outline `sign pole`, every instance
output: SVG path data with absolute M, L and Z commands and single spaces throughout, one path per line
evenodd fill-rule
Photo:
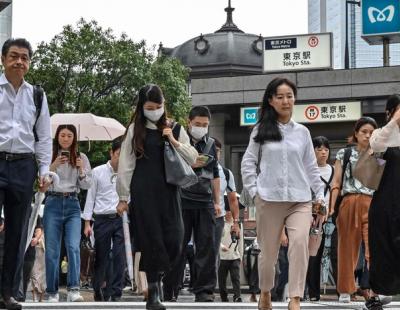
M 389 40 L 388 38 L 384 38 L 383 41 L 383 66 L 386 67 L 390 66 L 390 47 Z

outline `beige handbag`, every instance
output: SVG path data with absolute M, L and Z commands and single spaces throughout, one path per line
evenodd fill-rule
M 360 152 L 359 158 L 357 162 L 353 171 L 353 177 L 360 181 L 364 186 L 370 189 L 377 190 L 379 186 L 383 173 L 385 167 L 386 161 L 381 158 L 378 154 L 374 154 L 371 148 L 369 148 L 365 151 Z

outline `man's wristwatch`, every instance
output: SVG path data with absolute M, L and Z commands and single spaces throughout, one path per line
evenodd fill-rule
M 239 219 L 233 219 L 234 224 L 235 223 L 239 223 Z

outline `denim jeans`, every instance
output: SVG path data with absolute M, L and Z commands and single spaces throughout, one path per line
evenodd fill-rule
M 43 219 L 46 249 L 45 253 L 46 275 L 47 293 L 54 294 L 58 292 L 59 279 L 60 257 L 61 243 L 62 237 L 64 234 L 65 245 L 68 261 L 67 290 L 80 289 L 80 250 L 81 228 L 81 212 L 79 203 L 77 197 L 70 197 L 48 196 L 46 200 Z

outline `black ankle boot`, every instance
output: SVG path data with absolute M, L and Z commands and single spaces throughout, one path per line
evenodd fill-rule
M 160 298 L 158 282 L 149 282 L 148 285 L 148 299 L 146 305 L 146 309 L 153 310 L 164 310 L 167 308 L 161 303 Z
M 162 279 L 164 275 L 163 273 L 160 273 L 158 277 L 157 285 L 158 287 L 159 297 L 161 301 L 165 301 L 164 299 L 164 295 Z

